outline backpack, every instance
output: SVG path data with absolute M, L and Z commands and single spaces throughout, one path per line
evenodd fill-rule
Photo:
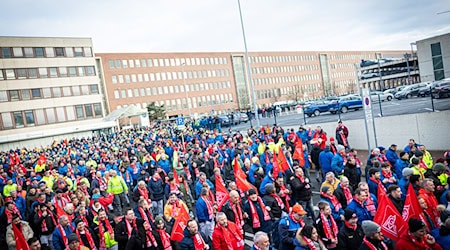
M 289 221 L 288 216 L 285 216 L 278 221 L 274 222 L 273 226 L 272 239 L 275 247 L 276 246 L 278 248 L 280 246 L 281 240 L 279 233 L 279 228 L 278 230 L 279 225 L 283 219 L 284 220 L 286 221 L 286 224 L 289 228 Z

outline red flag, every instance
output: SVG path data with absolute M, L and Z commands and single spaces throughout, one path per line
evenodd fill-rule
M 407 228 L 404 221 L 402 217 L 398 211 L 392 203 L 392 201 L 387 197 L 385 193 L 380 193 L 379 196 L 380 198 L 378 207 L 383 209 L 378 209 L 376 214 L 373 220 L 376 223 L 380 225 L 382 233 L 393 241 L 397 241 L 400 236 Z
M 239 190 L 243 192 L 247 192 L 250 189 L 254 189 L 258 194 L 258 192 L 257 188 L 250 183 L 245 179 L 239 176 L 235 176 L 236 178 L 236 184 Z
M 215 180 L 216 194 L 216 199 L 218 206 L 218 211 L 221 211 L 221 209 L 223 205 L 229 198 L 229 193 L 227 189 L 226 189 L 222 179 L 221 176 L 216 176 Z
M 305 161 L 303 149 L 303 146 L 301 138 L 299 138 L 299 139 L 296 143 L 294 153 L 292 157 L 294 159 L 295 159 L 299 161 L 299 165 L 303 167 L 305 165 Z
M 382 195 L 386 196 L 387 191 L 383 184 L 382 184 L 380 180 L 380 183 L 378 185 L 377 195 L 377 199 L 380 200 L 380 195 Z
M 273 152 L 273 160 L 272 158 L 273 166 L 273 178 L 277 178 L 280 171 L 279 161 L 278 160 L 277 156 L 275 152 L 275 149 Z M 280 151 L 282 151 L 281 148 Z
M 241 168 L 239 164 L 237 159 L 235 159 L 234 162 L 234 173 L 235 177 L 238 176 L 239 176 L 243 179 L 246 179 L 247 177 L 247 176 Z
M 290 166 L 287 160 L 283 151 L 283 150 L 280 149 L 278 154 L 278 158 L 280 162 L 281 166 L 281 171 L 282 169 L 283 173 L 290 168 Z
M 181 206 L 178 217 L 176 219 L 174 226 L 172 230 L 170 239 L 174 241 L 176 241 L 181 242 L 181 241 L 184 237 L 184 230 L 186 226 L 187 222 L 190 218 L 188 212 L 184 206 Z
M 13 223 L 12 222 L 12 227 L 14 235 L 16 246 L 16 250 L 30 250 L 30 248 L 27 243 L 21 230 Z
M 418 219 L 422 216 L 420 204 L 419 205 L 418 199 L 413 187 L 410 182 L 409 186 L 408 184 L 408 189 L 402 214 L 403 220 L 406 222 L 408 222 L 410 218 L 414 218 Z
M 59 218 L 64 215 L 67 216 L 66 212 L 57 204 L 55 202 L 54 208 L 55 206 L 56 213 L 58 217 Z

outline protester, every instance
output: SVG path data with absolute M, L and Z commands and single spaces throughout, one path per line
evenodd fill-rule
M 10 250 L 15 250 L 16 248 L 16 241 L 17 233 L 22 233 L 23 237 L 24 237 L 24 241 L 26 241 L 30 239 L 34 236 L 34 233 L 30 226 L 28 222 L 21 220 L 19 216 L 15 215 L 14 215 L 12 219 L 12 223 L 6 227 L 6 241 L 7 245 Z M 17 232 L 16 230 L 15 228 L 17 228 Z
M 254 232 L 262 231 L 268 233 L 271 231 L 271 218 L 269 213 L 270 207 L 268 207 L 264 204 L 263 200 L 259 197 L 254 189 L 250 189 L 248 192 L 248 199 L 244 205 L 244 211 L 249 215 L 248 224 L 252 228 Z
M 431 234 L 435 239 L 436 242 L 444 249 L 448 248 L 450 245 L 450 218 L 447 218 L 444 223 L 440 228 L 433 229 L 431 232 Z
M 73 233 L 75 232 L 75 227 L 70 221 L 69 223 L 69 219 L 66 215 L 59 217 L 59 224 L 55 230 L 53 231 L 53 235 L 52 239 L 54 248 L 56 250 L 63 250 L 67 248 L 68 248 L 68 236 Z
M 295 248 L 295 250 L 327 250 L 320 238 L 315 227 L 311 225 L 306 225 L 305 227 L 297 231 L 296 237 L 294 242 Z
M 294 248 L 294 242 L 296 233 L 298 229 L 302 228 L 306 225 L 302 217 L 307 214 L 301 205 L 297 204 L 292 207 L 292 210 L 288 216 L 282 218 L 279 223 L 277 230 L 278 230 L 279 240 L 279 250 L 285 250 Z
M 236 225 L 232 222 L 227 220 L 226 215 L 222 212 L 216 213 L 216 225 L 212 237 L 213 250 L 227 250 L 231 249 L 236 250 L 244 250 L 244 245 L 243 234 Z
M 364 233 L 361 227 L 357 222 L 358 218 L 355 212 L 349 209 L 345 209 L 345 215 L 344 213 L 345 220 L 344 225 L 339 230 L 338 237 L 338 241 L 337 250 L 357 250 L 361 246 L 364 237 Z
M 332 215 L 332 210 L 327 202 L 319 202 L 318 204 L 319 212 L 319 216 L 315 223 L 318 234 L 327 249 L 331 250 L 337 248 L 338 238 L 338 234 L 339 228 L 335 220 Z
M 184 250 L 184 249 L 189 250 L 206 250 L 210 249 L 209 243 L 209 237 L 203 233 L 198 230 L 198 226 L 197 222 L 193 219 L 191 219 L 187 221 L 186 227 L 184 230 L 184 237 L 182 241 L 181 240 L 180 248 Z
M 366 201 L 368 197 L 368 192 L 357 188 L 355 191 L 355 195 L 353 199 L 347 207 L 347 209 L 351 210 L 351 211 L 355 212 L 358 218 L 358 224 L 360 224 L 360 226 L 362 222 L 366 220 L 372 220 L 372 216 L 366 207 L 367 203 Z
M 388 246 L 384 243 L 384 237 L 381 231 L 381 227 L 376 223 L 368 220 L 362 222 L 362 227 L 365 237 L 364 235 L 363 241 L 359 249 L 362 250 L 387 250 Z
M 346 208 L 353 198 L 353 190 L 351 186 L 348 184 L 350 184 L 348 179 L 346 176 L 342 176 L 344 177 L 341 177 L 339 185 L 335 190 L 333 194 L 342 206 L 342 210 Z
M 439 250 L 443 248 L 437 243 L 436 244 L 435 238 L 426 232 L 426 225 L 420 220 L 414 218 L 410 218 L 408 222 L 408 232 L 402 235 L 395 245 L 395 250 L 411 250 L 418 249 L 416 250 L 428 249 Z
M 254 243 L 251 249 L 249 250 L 269 250 L 270 248 L 270 242 L 267 233 L 260 231 L 256 233 L 255 233 L 253 241 Z

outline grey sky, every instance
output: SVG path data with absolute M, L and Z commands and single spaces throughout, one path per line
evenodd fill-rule
M 0 36 L 24 36 L 93 37 L 95 52 L 186 52 L 209 51 L 244 51 L 237 0 L 80 0 L 74 1 L 36 0 L 3 0 L 0 18 Z M 411 42 L 432 36 L 450 32 L 450 13 L 437 15 L 438 12 L 450 10 L 449 0 L 369 0 L 365 1 L 357 0 L 241 0 L 241 4 L 246 31 L 248 50 L 253 51 L 297 51 L 320 50 L 372 50 L 409 49 Z

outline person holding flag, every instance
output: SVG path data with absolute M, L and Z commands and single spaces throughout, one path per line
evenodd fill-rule
M 180 213 L 180 209 L 184 209 L 188 212 L 188 208 L 187 206 L 183 201 L 178 198 L 177 193 L 174 192 L 170 193 L 169 198 L 164 208 L 164 216 L 167 221 L 171 221 L 173 217 L 175 219 L 176 219 Z
M 210 242 L 208 237 L 204 234 L 198 230 L 198 226 L 197 221 L 193 219 L 189 219 L 186 224 L 186 228 L 184 230 L 184 237 L 181 242 L 180 244 L 180 248 L 184 250 L 209 250 L 210 248 Z
M 19 216 L 13 214 L 12 223 L 7 226 L 6 235 L 6 242 L 9 250 L 28 250 L 29 248 L 28 243 L 27 245 L 27 240 L 31 239 L 34 235 L 34 233 L 30 226 L 28 222 L 21 220 Z

